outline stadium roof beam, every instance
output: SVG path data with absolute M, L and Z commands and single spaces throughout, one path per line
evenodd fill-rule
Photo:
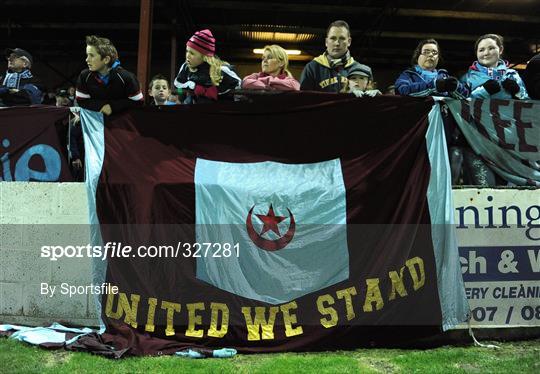
M 419 39 L 433 38 L 443 40 L 470 41 L 475 41 L 479 37 L 475 34 L 459 34 L 419 32 L 393 31 L 381 31 L 357 32 L 352 30 L 351 33 L 353 36 L 360 33 L 364 36 L 380 37 L 387 38 L 396 38 Z M 235 31 L 239 32 L 249 30 L 251 26 L 249 25 L 227 25 L 205 24 L 200 26 L 203 28 L 209 28 L 220 32 L 231 31 Z M 285 32 L 298 32 L 314 34 L 324 37 L 327 29 L 319 28 L 299 28 L 295 26 L 285 26 L 279 30 Z M 509 36 L 505 36 L 505 41 L 521 40 L 523 38 L 518 38 Z M 252 25 L 255 26 L 266 27 L 263 25 Z
M 527 15 L 520 15 L 504 13 L 492 13 L 465 11 L 439 10 L 425 9 L 410 9 L 398 8 L 388 9 L 372 7 L 312 4 L 310 7 L 304 4 L 260 2 L 228 1 L 190 0 L 190 5 L 194 8 L 206 8 L 235 10 L 239 9 L 246 10 L 256 10 L 278 12 L 276 11 L 291 12 L 333 14 L 379 14 L 383 11 L 390 15 L 410 17 L 445 18 L 449 18 L 471 20 L 496 21 L 498 22 L 503 21 L 523 23 L 540 23 L 540 17 Z
M 51 29 L 83 29 L 94 30 L 98 28 L 113 30 L 139 30 L 139 23 L 75 23 L 71 24 L 63 23 L 55 23 L 37 22 L 26 25 L 4 23 L 0 23 L 0 28 L 4 28 Z M 475 41 L 478 35 L 474 34 L 427 33 L 419 32 L 395 31 L 371 31 L 362 33 L 363 36 L 370 36 L 388 38 L 408 38 L 413 39 L 434 38 L 442 40 L 471 41 Z M 209 28 L 220 32 L 235 31 L 239 32 L 251 30 L 255 28 L 263 30 L 271 29 L 272 25 L 230 25 L 205 24 L 198 26 L 201 28 Z M 327 29 L 321 28 L 290 26 L 280 26 L 279 32 L 298 32 L 314 34 L 323 37 Z M 153 24 L 153 30 L 157 30 L 162 31 L 171 29 L 171 24 L 161 23 Z M 505 35 L 505 41 L 522 40 L 522 38 L 518 38 Z M 540 30 L 538 35 L 532 35 L 527 39 L 532 39 L 540 37 Z M 352 35 L 359 33 L 352 30 Z

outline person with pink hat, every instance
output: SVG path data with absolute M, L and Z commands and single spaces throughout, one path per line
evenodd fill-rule
M 180 96 L 185 104 L 205 103 L 217 101 L 220 95 L 223 95 L 231 90 L 240 88 L 241 80 L 233 70 L 232 66 L 215 55 L 215 39 L 210 30 L 206 29 L 201 31 L 197 31 L 186 43 L 186 60 L 182 65 L 174 82 Z

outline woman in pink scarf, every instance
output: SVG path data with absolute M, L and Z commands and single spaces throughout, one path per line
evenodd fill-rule
M 285 50 L 281 47 L 277 45 L 270 45 L 264 47 L 261 65 L 262 71 L 258 73 L 254 73 L 245 77 L 242 82 L 242 88 L 247 89 L 262 89 L 273 90 L 292 91 L 300 89 L 300 84 L 292 75 L 288 69 L 288 58 Z

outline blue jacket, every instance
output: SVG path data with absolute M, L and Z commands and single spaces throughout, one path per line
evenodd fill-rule
M 469 91 L 468 87 L 460 82 L 456 91 L 450 94 L 446 92 L 437 92 L 435 84 L 436 79 L 448 78 L 450 76 L 446 70 L 442 69 L 437 70 L 437 75 L 435 79 L 430 80 L 426 80 L 412 67 L 401 73 L 395 83 L 395 89 L 397 94 L 405 96 L 421 97 L 430 96 L 435 96 L 452 97 L 460 99 L 467 98 L 469 95 Z
M 509 99 L 515 99 L 508 92 L 501 88 L 499 92 L 491 96 L 484 88 L 482 84 L 491 79 L 498 81 L 499 83 L 507 79 L 511 79 L 517 82 L 521 90 L 515 95 L 519 99 L 529 99 L 529 97 L 524 84 L 518 73 L 513 69 L 508 68 L 506 62 L 500 59 L 496 68 L 487 68 L 476 61 L 472 64 L 468 71 L 461 80 L 471 88 L 471 98 L 478 98 Z
M 40 81 L 32 75 L 30 70 L 27 69 L 19 73 L 8 70 L 4 76 L 0 76 L 0 106 L 5 105 L 5 106 L 28 105 L 41 104 L 42 100 L 42 94 Z M 10 89 L 15 89 L 19 92 L 10 92 Z

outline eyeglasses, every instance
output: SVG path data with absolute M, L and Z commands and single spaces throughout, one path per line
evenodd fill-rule
M 436 56 L 440 53 L 438 51 L 434 50 L 424 50 L 420 52 L 422 53 L 421 54 L 426 56 L 431 55 Z

